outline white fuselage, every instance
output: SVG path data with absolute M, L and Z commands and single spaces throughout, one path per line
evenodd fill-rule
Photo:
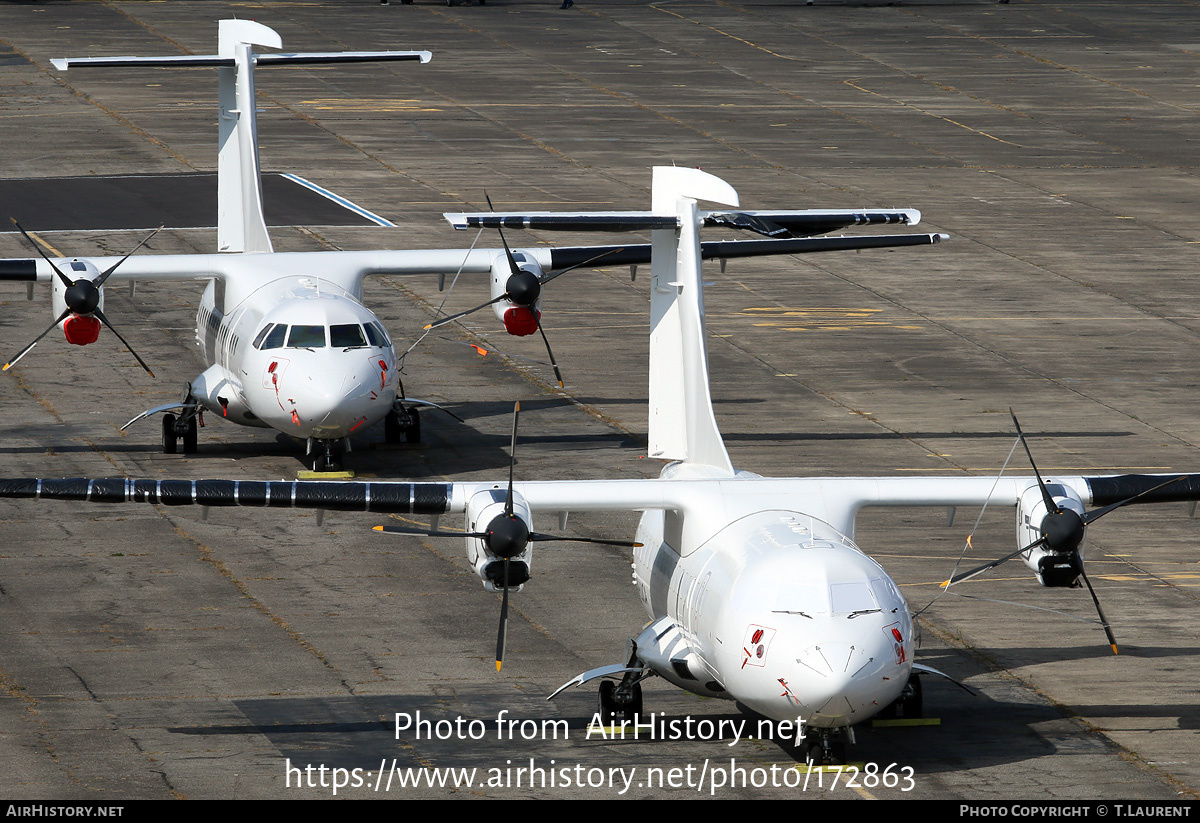
M 338 440 L 379 421 L 392 409 L 399 383 L 396 352 L 380 321 L 351 292 L 332 282 L 314 277 L 284 276 L 269 280 L 234 302 L 223 279 L 210 282 L 203 295 L 197 319 L 197 339 L 208 368 L 192 385 L 195 398 L 212 412 L 239 424 L 270 427 L 301 439 Z
M 719 504 L 690 507 L 679 513 L 654 509 L 643 515 L 636 538 L 644 547 L 635 550 L 635 579 L 641 600 L 660 631 L 672 622 L 679 641 L 674 649 L 663 647 L 660 661 L 653 650 L 643 657 L 660 675 L 693 693 L 733 699 L 764 716 L 824 728 L 842 727 L 865 720 L 896 700 L 911 674 L 914 648 L 912 622 L 905 600 L 887 573 L 832 526 L 798 511 L 757 509 L 738 514 Z M 676 472 L 696 467 L 670 466 L 664 476 Z M 709 535 L 698 543 L 684 535 Z

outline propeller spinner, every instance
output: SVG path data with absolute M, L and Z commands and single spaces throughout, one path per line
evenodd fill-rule
M 506 642 L 510 581 L 510 560 L 523 554 L 531 542 L 567 541 L 635 548 L 642 546 L 638 542 L 581 537 L 552 535 L 530 531 L 528 524 L 515 510 L 514 478 L 515 452 L 520 405 L 518 401 L 514 406 L 509 475 L 503 512 L 493 517 L 483 532 L 453 532 L 417 529 L 395 526 L 375 526 L 374 530 L 388 533 L 478 539 L 483 542 L 489 554 L 502 560 L 503 574 L 500 584 L 502 588 L 502 601 L 496 648 L 496 670 L 501 670 Z M 517 586 L 525 581 L 519 580 Z
M 503 245 L 510 272 L 505 284 L 504 293 L 478 306 L 435 321 L 425 326 L 426 330 L 437 328 L 462 318 L 487 307 L 503 301 L 508 301 L 521 308 L 528 310 L 545 345 L 559 387 L 564 388 L 562 375 L 540 321 L 540 314 L 536 307 L 544 285 L 554 279 L 573 270 L 586 267 L 607 256 L 621 252 L 624 248 L 610 249 L 583 262 L 548 274 L 539 274 L 519 265 L 504 236 L 502 228 L 496 225 Z M 490 210 L 494 211 L 489 195 L 484 193 Z
M 1009 409 L 1018 437 L 1030 461 L 1046 511 L 1038 527 L 1039 538 L 1014 552 L 966 572 L 954 575 L 942 585 L 946 587 L 965 581 L 1023 554 L 1028 554 L 1038 547 L 1044 547 L 1048 553 L 1040 562 L 1043 575 L 1053 569 L 1062 571 L 1057 585 L 1070 585 L 1080 578 L 1088 589 L 1113 653 L 1118 654 L 1116 641 L 1095 591 L 1086 573 L 1080 552 L 1086 533 L 1087 526 L 1107 514 L 1133 502 L 1144 496 L 1184 479 L 1186 476 L 1175 477 L 1118 502 L 1094 510 L 1079 512 L 1072 508 L 1058 503 L 1040 474 L 1015 413 Z
M 8 371 L 57 325 L 71 318 L 94 318 L 110 329 L 126 347 L 146 372 L 153 378 L 154 373 L 112 324 L 100 307 L 102 286 L 111 274 L 133 254 L 150 241 L 163 227 L 161 226 L 144 239 L 132 250 L 98 276 L 81 276 L 73 280 L 66 275 L 61 268 L 52 261 L 15 218 L 9 218 L 25 239 L 50 266 L 64 288 L 63 297 L 66 307 L 50 326 L 3 366 L 0 371 Z M 89 274 L 99 271 L 87 261 L 75 261 L 72 265 L 73 269 Z M 91 342 L 96 338 L 92 337 L 84 342 Z

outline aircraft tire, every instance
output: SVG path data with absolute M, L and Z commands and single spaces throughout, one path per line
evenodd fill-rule
M 182 450 L 184 454 L 193 454 L 197 452 L 198 448 L 198 423 L 196 415 L 192 415 L 186 422 L 186 428 L 182 436 Z
M 162 448 L 164 454 L 173 454 L 177 453 L 178 438 L 175 429 L 175 415 L 168 413 L 163 415 L 162 422 Z
M 411 423 L 404 431 L 404 437 L 406 442 L 411 443 L 419 443 L 421 439 L 421 425 L 419 411 L 415 408 L 410 408 L 409 412 Z

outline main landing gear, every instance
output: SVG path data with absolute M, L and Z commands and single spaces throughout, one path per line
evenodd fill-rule
M 418 409 L 414 406 L 405 406 L 402 402 L 397 402 L 385 418 L 385 442 L 389 444 L 397 444 L 401 442 L 414 443 L 420 442 L 421 434 L 421 423 Z
M 919 718 L 923 716 L 923 705 L 922 684 L 920 678 L 917 674 L 911 674 L 899 697 L 879 713 L 879 717 L 890 719 L 901 718 L 906 719 Z
M 645 676 L 641 671 L 626 671 L 619 682 L 606 679 L 600 683 L 598 695 L 600 717 L 603 722 L 612 725 L 624 720 L 635 721 L 643 713 L 643 698 L 641 681 Z M 639 665 L 637 655 L 636 644 L 634 644 L 626 668 L 633 669 Z
M 162 448 L 164 454 L 176 454 L 179 450 L 180 441 L 182 441 L 182 453 L 187 454 L 197 453 L 198 443 L 198 428 L 202 424 L 200 407 L 190 394 L 190 383 L 185 393 L 182 407 L 178 415 L 167 413 L 162 416 Z

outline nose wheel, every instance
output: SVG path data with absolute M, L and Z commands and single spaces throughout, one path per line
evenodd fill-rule
M 805 762 L 811 767 L 845 765 L 846 761 L 845 746 L 844 742 L 832 740 L 831 733 L 822 733 L 814 735 L 810 732 L 814 739 L 804 741 L 804 748 Z
M 343 470 L 343 455 L 335 440 L 319 444 L 318 449 L 312 454 L 312 464 L 314 472 L 338 472 Z

